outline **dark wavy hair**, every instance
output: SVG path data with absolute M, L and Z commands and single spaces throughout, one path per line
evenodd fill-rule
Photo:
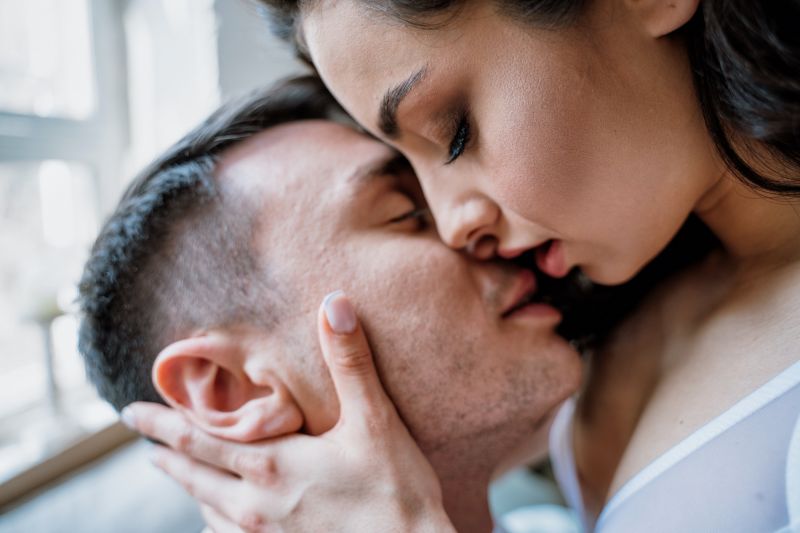
M 749 0 L 703 0 L 692 20 L 678 31 L 685 39 L 696 91 L 709 133 L 720 155 L 734 175 L 759 191 L 785 196 L 800 196 L 800 0 L 753 1 Z M 589 0 L 494 0 L 498 8 L 506 16 L 541 27 L 556 28 L 570 25 L 578 20 Z M 414 27 L 432 29 L 447 23 L 449 15 L 455 15 L 466 2 L 454 0 L 359 0 L 366 6 Z M 312 6 L 315 0 L 258 0 L 265 8 L 276 34 L 297 44 L 297 23 L 301 11 Z

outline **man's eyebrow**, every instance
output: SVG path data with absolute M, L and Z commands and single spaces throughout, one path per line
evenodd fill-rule
M 428 68 L 426 64 L 404 81 L 387 91 L 382 98 L 379 110 L 379 129 L 390 138 L 394 139 L 398 136 L 397 111 L 400 104 L 407 94 L 425 77 Z
M 381 176 L 396 174 L 400 169 L 405 168 L 408 164 L 401 154 L 396 154 L 395 156 L 374 161 L 361 166 L 354 170 L 347 180 L 354 188 L 358 189 L 366 185 Z

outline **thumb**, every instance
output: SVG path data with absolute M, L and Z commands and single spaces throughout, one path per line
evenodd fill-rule
M 340 420 L 359 421 L 373 420 L 380 410 L 393 407 L 380 382 L 374 364 L 371 351 L 352 304 L 343 291 L 336 291 L 325 297 L 320 309 L 318 324 L 321 347 L 336 390 L 340 405 Z

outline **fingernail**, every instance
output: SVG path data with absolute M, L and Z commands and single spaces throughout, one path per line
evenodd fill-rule
M 133 410 L 130 406 L 126 406 L 121 412 L 120 416 L 122 421 L 128 428 L 132 429 L 136 429 L 136 421 L 135 416 Z
M 329 324 L 334 333 L 341 334 L 348 334 L 354 332 L 356 328 L 357 322 L 355 311 L 347 296 L 340 289 L 327 295 L 323 302 L 323 307 Z

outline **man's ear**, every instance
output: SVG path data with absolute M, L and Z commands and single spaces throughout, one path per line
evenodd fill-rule
M 700 0 L 625 0 L 626 4 L 635 14 L 646 32 L 653 37 L 661 37 L 671 33 L 685 25 L 696 13 Z
M 242 342 L 239 337 L 214 334 L 188 338 L 173 343 L 162 350 L 154 362 L 152 377 L 155 387 L 169 405 L 182 412 L 194 423 L 210 434 L 233 441 L 248 442 L 279 436 L 300 430 L 303 424 L 303 413 L 282 379 L 271 370 L 250 363 L 253 358 L 252 344 Z

